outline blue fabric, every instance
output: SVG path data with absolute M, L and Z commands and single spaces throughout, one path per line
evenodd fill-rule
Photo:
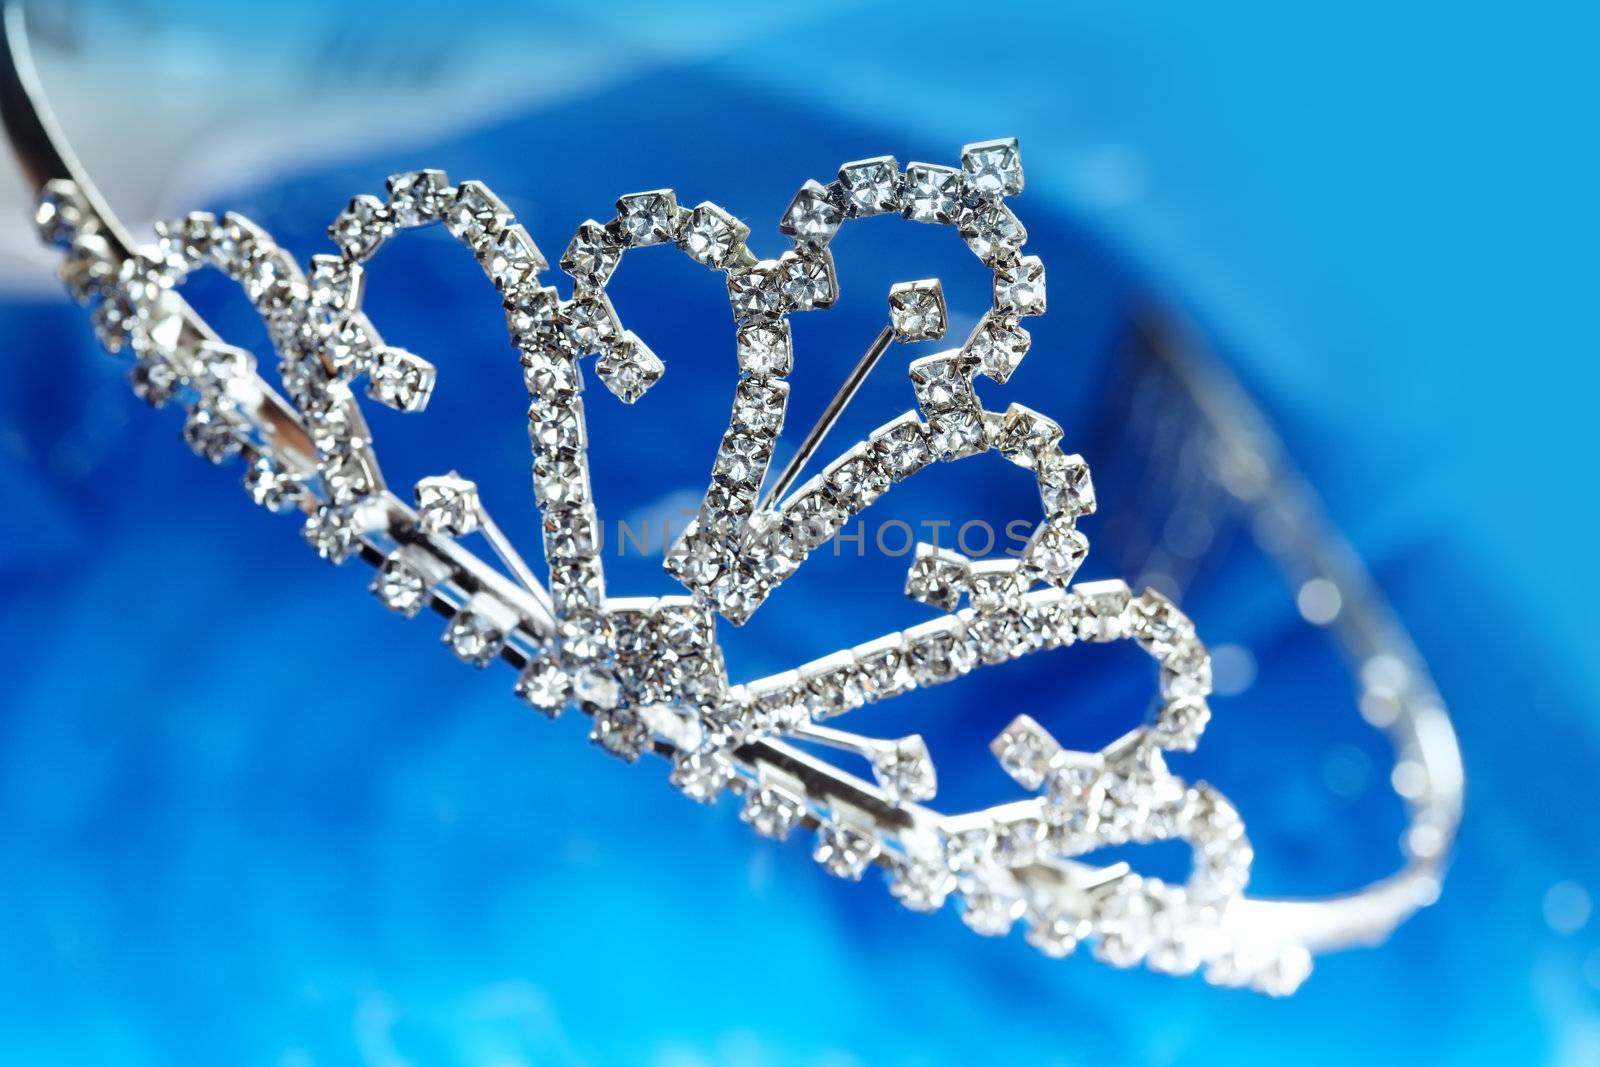
M 1096 1063 L 1600 1063 L 1598 926 L 1557 933 L 1543 904 L 1557 882 L 1600 893 L 1593 811 L 1600 677 L 1594 658 L 1593 480 L 1587 446 L 1595 348 L 1578 310 L 1592 305 L 1596 161 L 1585 148 L 1594 17 L 1580 12 L 1345 5 L 1338 13 L 1229 4 L 1054 5 L 1004 14 L 1005 46 L 975 45 L 970 4 L 739 15 L 736 46 L 687 48 L 718 16 L 684 9 L 668 35 L 646 9 L 554 13 L 539 46 L 584 51 L 616 40 L 640 71 L 572 92 L 492 125 L 257 186 L 231 202 L 304 257 L 345 199 L 397 170 L 436 165 L 501 191 L 553 259 L 577 224 L 629 190 L 672 185 L 687 204 L 712 198 L 751 222 L 758 251 L 777 252 L 776 216 L 801 180 L 867 154 L 949 162 L 964 140 L 1019 134 L 1029 187 L 1016 206 L 1050 271 L 1052 307 L 1010 392 L 1060 417 L 1093 465 L 1092 407 L 1128 309 L 1153 295 L 1195 317 L 1264 406 L 1428 656 L 1461 731 L 1471 788 L 1467 819 L 1444 898 L 1378 949 L 1329 956 L 1289 1002 L 1038 955 L 1021 942 L 977 939 L 953 915 L 911 916 L 879 888 L 827 879 L 800 844 L 755 840 L 727 799 L 709 811 L 674 796 L 659 762 L 629 768 L 585 744 L 579 716 L 551 725 L 515 704 L 508 671 L 470 672 L 438 646 L 436 620 L 399 621 L 371 601 L 360 565 L 333 571 L 308 553 L 291 520 L 268 517 L 177 440 L 178 418 L 142 410 L 74 307 L 17 298 L 0 307 L 9 356 L 0 362 L 0 630 L 9 651 L 0 747 L 0 1061 L 19 1064 Z M 1254 686 L 1222 701 L 1202 752 L 1178 764 L 1233 796 L 1250 826 L 1262 893 L 1330 893 L 1388 872 L 1402 821 L 1383 745 L 1358 722 L 1342 668 L 1262 562 L 1240 544 L 1221 554 L 1186 604 L 1210 642 L 1248 647 L 1260 668 Z M 458 247 L 432 234 L 395 242 L 372 269 L 368 309 L 385 336 L 436 361 L 441 385 L 426 416 L 372 415 L 391 484 L 456 467 L 474 477 L 508 533 L 537 555 L 520 383 L 491 291 Z M 661 516 L 701 492 L 733 389 L 732 336 L 721 286 L 680 256 L 632 253 L 613 290 L 622 316 L 667 362 L 667 377 L 633 410 L 593 387 L 587 401 L 599 509 L 607 518 Z M 1142 715 L 1150 689 L 1135 656 L 1075 648 L 861 712 L 861 729 L 926 733 L 952 806 L 1006 796 L 984 744 L 1013 713 L 1029 711 L 1077 744 L 1106 739 Z M 847 229 L 836 245 L 845 300 L 832 313 L 798 316 L 791 433 L 804 429 L 880 321 L 888 282 L 939 274 L 957 310 L 981 304 L 982 273 L 952 233 L 880 220 Z M 727 643 L 738 677 L 779 669 L 923 617 L 899 596 L 904 559 L 816 559 Z M 877 518 L 1032 517 L 1031 489 L 1020 474 L 978 461 L 929 475 L 885 499 Z M 912 401 L 903 374 L 885 367 L 834 436 L 840 447 Z M 263 335 L 238 296 L 201 279 L 194 297 L 228 337 L 260 347 Z M 674 592 L 656 559 L 609 559 L 614 594 Z M 388 25 L 426 55 L 421 19 Z

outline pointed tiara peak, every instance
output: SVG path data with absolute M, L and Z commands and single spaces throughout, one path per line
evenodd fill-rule
M 1210 718 L 1211 660 L 1192 623 L 1167 596 L 1114 581 L 1078 582 L 1090 545 L 1078 523 L 1097 509 L 1090 471 L 1055 420 L 1018 402 L 989 411 L 973 386 L 980 375 L 1004 386 L 1031 347 L 1024 320 L 1046 312 L 1046 274 L 1009 202 L 1025 189 L 1022 156 L 1014 138 L 971 143 L 945 163 L 858 159 L 801 186 L 778 219 L 791 246 L 773 260 L 754 256 L 747 225 L 710 201 L 685 206 L 669 188 L 622 195 L 609 216 L 582 222 L 552 263 L 490 187 L 427 169 L 389 177 L 384 195 L 356 195 L 328 228 L 334 247 L 302 266 L 246 217 L 195 213 L 157 225 L 155 242 L 134 247 L 47 122 L 34 132 L 16 118 L 43 113 L 31 73 L 18 67 L 17 24 L 8 16 L 10 77 L 27 91 L 8 97 L 7 126 L 39 186 L 36 220 L 44 239 L 65 252 L 61 275 L 108 350 L 126 357 L 133 390 L 150 405 L 181 410 L 186 444 L 211 463 L 239 462 L 250 497 L 268 510 L 298 517 L 310 548 L 333 565 L 357 559 L 376 568 L 370 589 L 386 608 L 411 618 L 429 607 L 446 617 L 442 643 L 468 665 L 511 664 L 519 700 L 552 718 L 572 708 L 589 717 L 591 740 L 622 759 L 662 755 L 676 790 L 706 805 L 732 794 L 753 831 L 778 840 L 804 834 L 826 872 L 853 881 L 879 868 L 896 900 L 913 911 L 936 911 L 952 898 L 973 931 L 995 937 L 1020 927 L 1037 951 L 1062 957 L 1087 944 L 1101 961 L 1288 994 L 1308 975 L 1313 952 L 1378 937 L 1435 894 L 1460 801 L 1453 740 L 1407 751 L 1416 774 L 1407 867 L 1386 882 L 1331 901 L 1276 901 L 1246 896 L 1253 855 L 1241 815 L 1218 788 L 1179 777 L 1167 760 L 1195 749 Z M 623 256 L 652 248 L 684 255 L 723 278 L 732 312 L 734 400 L 695 515 L 664 559 L 682 595 L 627 597 L 608 587 L 590 481 L 584 385 L 591 373 L 616 402 L 640 403 L 670 367 L 620 319 L 606 288 Z M 543 564 L 536 568 L 494 521 L 470 476 L 446 470 L 397 492 L 385 482 L 365 404 L 414 413 L 427 407 L 438 377 L 430 358 L 386 343 L 364 310 L 365 266 L 391 241 L 425 226 L 443 229 L 473 255 L 500 305 L 527 390 L 533 500 L 541 521 Z M 729 678 L 719 627 L 752 624 L 761 608 L 837 530 L 926 468 L 995 452 L 1035 481 L 1041 516 L 1018 557 L 978 558 L 926 544 L 915 549 L 903 591 L 927 609 L 924 621 L 764 678 Z M 1087 643 L 1132 642 L 1151 658 L 1155 709 L 1149 721 L 1098 751 L 1069 751 L 1024 708 L 992 741 L 992 753 L 1017 796 L 983 811 L 938 811 L 938 771 L 921 736 L 880 738 L 841 728 L 855 709 L 1031 656 Z M 784 470 L 771 469 L 788 406 L 788 377 L 806 363 L 790 332 L 790 316 L 832 307 L 841 286 L 828 245 L 843 228 L 875 215 L 949 229 L 990 272 L 989 303 L 969 333 L 945 350 L 909 360 L 908 410 L 819 460 L 827 434 L 865 376 L 897 345 L 943 340 L 953 318 L 937 279 L 908 279 L 887 291 L 885 324 Z M 179 295 L 188 276 L 215 270 L 239 285 L 265 321 L 277 362 L 274 386 L 252 353 L 221 340 Z M 1171 883 L 1095 857 L 1114 845 L 1186 841 L 1193 859 L 1187 880 Z M 1383 682 L 1408 722 L 1447 723 L 1424 678 L 1400 673 Z

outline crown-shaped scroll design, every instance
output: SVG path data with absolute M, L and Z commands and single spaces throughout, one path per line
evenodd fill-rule
M 1101 959 L 1286 993 L 1308 972 L 1307 952 L 1229 921 L 1247 883 L 1252 855 L 1239 815 L 1217 790 L 1172 775 L 1163 753 L 1193 750 L 1209 718 L 1210 660 L 1190 621 L 1160 593 L 1074 579 L 1090 547 L 1076 523 L 1096 507 L 1089 471 L 1054 421 L 1019 404 L 986 412 L 972 385 L 979 374 L 1005 384 L 1030 346 L 1020 319 L 1046 310 L 1043 264 L 1021 252 L 1027 232 L 1005 202 L 1024 188 L 1015 140 L 967 145 L 957 165 L 907 164 L 883 157 L 845 164 L 831 183 L 806 182 L 781 217 L 794 246 L 776 259 L 759 259 L 747 248 L 748 227 L 711 202 L 685 209 L 669 189 L 622 196 L 612 219 L 582 223 L 558 263 L 573 282 L 569 297 L 541 281 L 550 265 L 510 209 L 484 185 L 423 170 L 390 178 L 386 197 L 356 196 L 329 229 L 338 254 L 313 256 L 305 272 L 260 227 L 237 215 L 192 214 L 157 228 L 157 242 L 122 257 L 78 189 L 63 180 L 48 185 L 37 210 L 43 236 L 67 250 L 62 275 L 110 350 L 131 352 L 134 390 L 153 405 L 182 404 L 189 446 L 213 462 L 244 456 L 247 489 L 263 507 L 305 514 L 305 538 L 331 563 L 366 554 L 379 566 L 372 589 L 387 606 L 410 617 L 432 602 L 448 605 L 447 645 L 470 664 L 515 660 L 518 696 L 552 717 L 574 704 L 592 717 L 592 739 L 627 760 L 651 750 L 670 754 L 672 784 L 702 803 L 734 790 L 756 832 L 780 839 L 802 826 L 816 831 L 815 857 L 830 873 L 857 880 L 874 863 L 886 869 L 892 894 L 912 910 L 934 910 L 955 894 L 969 927 L 996 936 L 1021 923 L 1035 947 L 1060 956 L 1087 940 Z M 730 415 L 696 519 L 666 558 L 686 596 L 618 598 L 607 590 L 588 466 L 583 361 L 624 404 L 639 401 L 669 368 L 620 319 L 605 289 L 624 254 L 647 246 L 673 247 L 726 278 L 739 370 Z M 363 310 L 364 264 L 401 231 L 439 225 L 472 251 L 500 298 L 528 392 L 534 490 L 548 578 L 540 582 L 495 525 L 471 481 L 453 472 L 421 480 L 410 508 L 386 488 L 356 394 L 404 412 L 426 408 L 437 374 L 428 359 L 385 343 Z M 761 500 L 797 364 L 787 316 L 832 305 L 840 289 L 828 243 L 843 226 L 880 214 L 951 227 L 993 275 L 991 304 L 961 346 L 910 362 L 914 407 L 850 446 L 781 500 Z M 770 677 L 731 684 L 717 637 L 717 616 L 740 625 L 835 531 L 920 469 L 994 451 L 1031 474 L 1044 514 L 1020 559 L 978 559 L 919 545 L 905 591 L 937 612 L 926 621 Z M 826 724 L 858 707 L 1017 658 L 1086 642 L 1134 641 L 1156 661 L 1160 692 L 1153 720 L 1097 752 L 1068 752 L 1028 715 L 1018 716 L 993 743 L 995 757 L 1027 795 L 984 811 L 942 814 L 925 806 L 937 796 L 937 772 L 921 737 L 874 739 Z M 278 424 L 259 415 L 271 394 L 250 353 L 189 329 L 177 287 L 202 267 L 236 280 L 266 322 L 294 419 Z M 1188 882 L 1175 885 L 1083 859 L 1108 846 L 1168 839 L 1188 841 L 1195 856 Z M 932 279 L 895 285 L 888 299 L 893 338 L 908 342 L 942 338 L 950 318 L 941 287 Z M 811 753 L 819 747 L 867 765 L 870 781 Z M 481 536 L 510 573 L 508 580 L 466 547 Z

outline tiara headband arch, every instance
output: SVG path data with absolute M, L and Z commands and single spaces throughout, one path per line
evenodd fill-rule
M 1042 263 L 1020 254 L 1025 231 L 1005 203 L 1023 184 L 1015 141 L 967 146 L 960 167 L 867 160 L 845 165 L 835 183 L 807 182 L 782 218 L 795 247 L 776 260 L 758 260 L 744 248 L 745 226 L 710 203 L 684 210 L 665 189 L 623 197 L 614 220 L 584 222 L 558 264 L 575 282 L 569 300 L 539 282 L 546 260 L 488 188 L 424 170 L 390 179 L 388 198 L 357 196 L 329 229 L 339 250 L 302 270 L 248 219 L 194 215 L 158 228 L 158 244 L 137 249 L 76 162 L 39 92 L 17 4 L 7 4 L 0 102 L 9 136 L 41 198 L 37 222 L 68 253 L 63 276 L 86 302 L 108 347 L 132 350 L 134 386 L 149 401 L 184 405 L 189 445 L 213 461 L 244 456 L 247 488 L 265 507 L 306 514 L 306 537 L 326 559 L 360 558 L 379 569 L 372 588 L 389 607 L 410 615 L 429 605 L 449 619 L 444 639 L 460 658 L 481 666 L 502 658 L 518 668 L 518 695 L 552 716 L 573 702 L 593 717 L 593 739 L 626 759 L 651 751 L 672 760 L 672 784 L 697 801 L 741 793 L 745 821 L 770 837 L 814 830 L 816 858 L 829 872 L 852 879 L 877 864 L 908 908 L 933 911 L 954 894 L 975 931 L 999 935 L 1019 922 L 1036 948 L 1060 956 L 1087 940 L 1102 959 L 1286 994 L 1309 972 L 1311 953 L 1379 940 L 1436 893 L 1461 809 L 1462 775 L 1453 730 L 1421 662 L 1364 577 L 1316 527 L 1250 407 L 1196 364 L 1170 368 L 1223 445 L 1255 460 L 1260 479 L 1242 498 L 1276 505 L 1312 548 L 1286 554 L 1288 568 L 1336 577 L 1351 611 L 1339 637 L 1358 662 L 1368 717 L 1395 737 L 1410 815 L 1403 870 L 1374 886 L 1332 900 L 1280 901 L 1244 896 L 1251 855 L 1240 818 L 1218 791 L 1171 775 L 1162 752 L 1193 748 L 1208 718 L 1209 660 L 1189 621 L 1165 598 L 1116 583 L 1073 583 L 1087 546 L 1074 523 L 1095 507 L 1086 465 L 1061 448 L 1061 427 L 1021 405 L 986 413 L 970 389 L 976 372 L 1004 381 L 1027 346 L 1017 319 L 1044 311 Z M 614 598 L 605 589 L 588 486 L 580 359 L 593 358 L 598 379 L 624 402 L 635 402 L 666 369 L 611 309 L 603 287 L 625 249 L 668 242 L 726 277 L 738 335 L 740 382 L 697 521 L 668 557 L 689 597 Z M 471 482 L 451 472 L 418 483 L 413 507 L 385 488 L 352 386 L 401 411 L 425 407 L 435 375 L 427 360 L 384 343 L 361 310 L 361 263 L 398 229 L 438 223 L 472 248 L 502 299 L 530 395 L 530 441 L 550 582 L 544 586 L 489 517 Z M 943 612 L 925 623 L 767 679 L 729 685 L 713 614 L 740 624 L 839 525 L 928 463 L 996 450 L 1036 476 L 1046 517 L 1021 561 L 975 561 L 923 547 L 912 566 L 906 592 Z M 792 356 L 786 314 L 830 305 L 838 289 L 826 242 L 847 219 L 881 212 L 952 224 L 995 275 L 994 304 L 963 347 L 911 363 L 917 407 L 851 447 L 791 494 L 786 491 L 861 378 L 893 341 L 940 337 L 949 316 L 936 281 L 903 284 L 890 293 L 890 321 L 766 498 L 759 495 L 782 422 Z M 1032 796 L 983 811 L 945 816 L 928 807 L 938 783 L 921 738 L 869 739 L 822 723 L 861 704 L 1076 641 L 1135 640 L 1160 663 L 1161 711 L 1156 721 L 1093 753 L 1068 752 L 1023 714 L 993 744 L 1002 766 Z M 263 314 L 280 357 L 286 400 L 258 376 L 252 355 L 224 344 L 174 291 L 185 274 L 204 265 L 230 274 Z M 1081 859 L 1102 846 L 1175 837 L 1195 848 L 1192 878 L 1181 887 Z M 870 782 L 796 745 L 827 746 L 871 766 Z M 461 544 L 480 532 L 504 571 Z

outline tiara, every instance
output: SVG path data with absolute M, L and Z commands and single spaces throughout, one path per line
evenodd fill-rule
M 1210 718 L 1211 660 L 1192 623 L 1161 591 L 1075 578 L 1091 547 L 1078 523 L 1098 506 L 1088 466 L 1050 417 L 1017 402 L 989 411 L 973 386 L 980 375 L 1004 386 L 1031 346 L 1023 320 L 1046 312 L 1045 271 L 1009 201 L 1024 190 L 1021 154 L 1013 138 L 970 144 L 945 165 L 874 158 L 844 164 L 830 182 L 806 181 L 780 216 L 788 251 L 762 260 L 747 247 L 748 226 L 712 202 L 683 206 L 669 188 L 622 195 L 611 218 L 583 221 L 556 262 L 568 295 L 546 281 L 555 272 L 510 208 L 485 185 L 428 169 L 389 177 L 385 196 L 356 195 L 328 227 L 335 250 L 300 267 L 263 229 L 238 214 L 193 213 L 155 226 L 154 242 L 134 244 L 71 156 L 37 89 L 13 7 L 0 92 L 8 131 L 39 191 L 35 220 L 45 241 L 65 251 L 60 274 L 108 351 L 128 356 L 132 389 L 152 406 L 182 408 L 184 441 L 211 463 L 242 462 L 246 490 L 264 509 L 299 516 L 309 547 L 333 565 L 360 559 L 376 569 L 370 589 L 386 608 L 410 618 L 429 608 L 446 618 L 442 643 L 469 665 L 510 664 L 517 698 L 552 718 L 573 707 L 590 718 L 590 739 L 622 760 L 664 756 L 671 786 L 701 804 L 735 793 L 745 823 L 767 838 L 811 833 L 813 857 L 830 874 L 853 881 L 880 867 L 893 897 L 912 911 L 936 911 L 952 898 L 974 932 L 998 937 L 1020 925 L 1036 950 L 1059 958 L 1085 943 L 1099 960 L 1287 995 L 1310 973 L 1312 953 L 1379 939 L 1436 895 L 1460 811 L 1461 771 L 1448 716 L 1402 633 L 1382 619 L 1361 632 L 1378 638 L 1362 659 L 1363 710 L 1398 738 L 1411 817 L 1401 872 L 1345 897 L 1290 902 L 1246 895 L 1253 855 L 1241 815 L 1218 788 L 1174 774 L 1167 756 L 1195 750 Z M 598 516 L 590 492 L 583 385 L 589 372 L 621 404 L 640 402 L 669 368 L 620 318 L 605 290 L 623 256 L 659 245 L 723 277 L 731 308 L 737 360 L 733 406 L 694 519 L 664 558 L 683 596 L 618 597 L 607 587 Z M 427 408 L 437 375 L 430 360 L 385 342 L 363 309 L 364 265 L 406 230 L 440 227 L 471 252 L 500 301 L 529 395 L 528 433 L 546 576 L 543 581 L 492 518 L 473 481 L 452 470 L 419 480 L 402 495 L 386 485 L 359 398 L 406 413 Z M 747 624 L 811 554 L 887 493 L 928 467 L 996 452 L 1035 481 L 1042 515 L 1018 558 L 971 558 L 953 549 L 918 544 L 904 592 L 930 610 L 927 620 L 764 679 L 730 679 L 717 630 Z M 1017 715 L 990 746 L 1021 797 L 980 811 L 937 811 L 938 773 L 921 736 L 877 738 L 838 727 L 853 710 L 1037 653 L 1111 641 L 1134 643 L 1152 659 L 1157 691 L 1151 720 L 1097 751 L 1069 750 L 1028 714 Z M 839 229 L 876 215 L 949 228 L 992 275 L 991 302 L 960 345 L 908 361 L 911 407 L 800 478 L 864 379 L 895 345 L 942 341 L 953 319 L 937 278 L 899 282 L 887 292 L 887 323 L 782 471 L 771 470 L 796 362 L 789 316 L 832 306 L 841 286 L 828 245 Z M 223 342 L 178 294 L 186 277 L 213 269 L 240 285 L 268 329 L 282 392 L 267 382 L 250 351 Z M 1193 865 L 1184 883 L 1138 874 L 1127 862 L 1095 862 L 1104 849 L 1169 840 L 1188 844 Z

